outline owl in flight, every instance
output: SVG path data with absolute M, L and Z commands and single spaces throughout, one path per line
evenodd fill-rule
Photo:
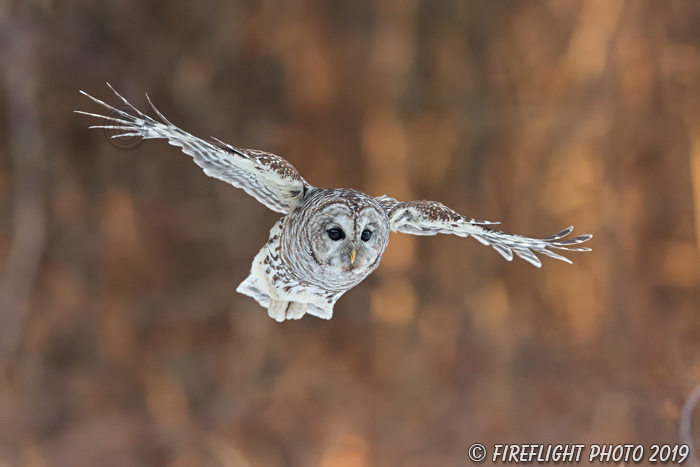
M 357 285 L 376 269 L 389 240 L 389 231 L 418 235 L 453 234 L 464 237 L 471 236 L 484 245 L 490 245 L 509 262 L 516 255 L 537 267 L 542 265 L 535 252 L 572 263 L 552 250 L 591 251 L 584 247 L 572 247 L 590 239 L 593 235 L 584 235 L 562 240 L 573 230 L 573 226 L 544 239 L 534 239 L 493 230 L 488 225 L 498 223 L 468 218 L 436 201 L 412 201 L 402 202 L 387 196 L 373 197 L 357 190 L 340 188 L 330 189 L 313 187 L 301 177 L 292 165 L 277 155 L 257 150 L 237 148 L 217 140 L 205 141 L 182 130 L 171 123 L 147 100 L 162 123 L 146 115 L 113 90 L 119 99 L 132 110 L 134 114 L 113 107 L 81 91 L 86 96 L 109 110 L 112 117 L 79 111 L 75 112 L 107 120 L 108 124 L 89 127 L 123 131 L 111 137 L 162 138 L 191 156 L 207 175 L 220 179 L 244 190 L 266 206 L 284 215 L 271 229 L 269 239 L 254 259 L 249 276 L 238 286 L 237 291 L 253 298 L 276 320 L 297 319 L 308 313 L 324 319 L 331 319 L 334 304 L 347 291 Z

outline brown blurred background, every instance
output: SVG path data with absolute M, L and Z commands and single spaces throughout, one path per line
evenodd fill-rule
M 677 443 L 680 407 L 700 378 L 700 325 L 698 229 L 700 225 L 700 4 L 686 1 L 509 1 L 357 0 L 171 1 L 4 0 L 0 2 L 0 455 L 0 466 L 324 466 L 470 466 L 466 451 L 471 443 Z M 192 133 L 283 155 L 316 187 L 355 187 L 373 195 L 439 200 L 468 216 L 502 221 L 505 231 L 545 237 L 573 223 L 578 234 L 593 233 L 592 253 L 569 253 L 573 266 L 545 258 L 541 271 L 518 259 L 511 263 L 472 239 L 394 235 L 379 270 L 340 299 L 331 322 L 311 317 L 278 325 L 251 299 L 234 292 L 278 216 L 239 190 L 207 176 L 183 153 L 161 141 L 147 141 L 127 150 L 112 145 L 91 119 L 71 111 L 102 111 L 77 90 L 118 105 L 105 80 L 145 111 L 145 91 L 171 121 Z

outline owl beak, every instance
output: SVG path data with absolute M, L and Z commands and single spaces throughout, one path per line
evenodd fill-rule
M 350 260 L 351 264 L 354 264 L 356 257 L 356 252 L 355 248 L 353 248 L 350 254 Z

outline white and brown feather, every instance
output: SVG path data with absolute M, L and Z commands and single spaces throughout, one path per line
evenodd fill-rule
M 159 122 L 141 112 L 115 91 L 118 97 L 136 113 L 136 116 L 120 110 L 84 93 L 89 98 L 120 116 L 120 119 L 82 112 L 81 113 L 114 121 L 118 125 L 103 125 L 90 127 L 124 131 L 114 137 L 139 135 L 145 139 L 163 138 L 168 140 L 169 144 L 182 148 L 183 152 L 193 157 L 194 162 L 201 167 L 207 175 L 224 181 L 244 190 L 270 209 L 285 214 L 289 213 L 303 197 L 304 192 L 311 187 L 286 160 L 273 154 L 256 150 L 237 148 L 218 141 L 208 142 L 180 129 L 171 123 L 153 106 L 154 110 L 163 121 Z
M 497 223 L 469 218 L 463 216 L 439 202 L 422 200 L 418 201 L 400 202 L 387 196 L 377 198 L 388 213 L 391 230 L 416 235 L 435 235 L 439 233 L 450 234 L 466 237 L 470 235 L 485 245 L 491 246 L 510 262 L 514 254 L 540 268 L 542 263 L 532 251 L 570 263 L 568 259 L 553 252 L 552 249 L 572 251 L 591 251 L 584 247 L 572 248 L 572 246 L 582 243 L 590 239 L 593 235 L 583 235 L 565 240 L 560 240 L 572 231 L 573 226 L 544 239 L 536 239 L 494 230 L 486 226 Z
M 538 267 L 542 265 L 535 252 L 567 262 L 571 261 L 551 250 L 590 251 L 583 247 L 572 247 L 591 239 L 591 234 L 563 240 L 572 230 L 572 226 L 544 239 L 535 239 L 492 230 L 488 225 L 496 223 L 466 217 L 436 201 L 415 201 L 401 202 L 387 196 L 375 198 L 353 189 L 328 189 L 314 188 L 303 179 L 292 165 L 279 156 L 263 151 L 234 147 L 215 139 L 212 143 L 196 137 L 171 124 L 148 100 L 161 122 L 144 114 L 114 91 L 117 96 L 134 111 L 134 115 L 113 107 L 84 93 L 89 98 L 113 112 L 118 117 L 110 117 L 84 112 L 78 112 L 105 120 L 110 123 L 91 127 L 122 131 L 112 137 L 164 138 L 172 145 L 180 147 L 209 175 L 241 188 L 269 208 L 285 215 L 271 229 L 269 239 L 254 259 L 250 274 L 238 287 L 236 291 L 252 297 L 276 319 L 300 318 L 305 312 L 328 319 L 332 316 L 333 306 L 343 293 L 360 283 L 378 266 L 389 239 L 389 230 L 416 235 L 454 234 L 465 237 L 470 235 L 483 244 L 491 246 L 509 261 L 516 255 Z M 320 255 L 317 246 L 328 242 L 324 225 L 330 220 L 344 219 L 353 238 L 352 259 L 339 268 L 337 256 Z M 372 225 L 374 230 L 371 242 L 357 241 L 363 225 Z M 362 259 L 355 263 L 355 246 Z
M 377 268 L 388 241 L 388 221 L 384 209 L 374 198 L 353 189 L 322 189 L 316 188 L 311 190 L 298 206 L 288 215 L 279 220 L 271 230 L 269 240 L 256 257 L 250 275 L 237 290 L 256 299 L 264 307 L 268 307 L 272 299 L 309 304 L 308 313 L 327 319 L 332 318 L 333 306 L 343 294 L 358 284 Z M 325 231 L 315 228 L 321 220 L 317 214 L 323 210 L 325 216 L 334 216 L 342 210 L 350 211 L 361 217 L 365 210 L 371 210 L 385 221 L 380 232 L 374 234 L 385 240 L 380 243 L 374 261 L 362 268 L 340 271 L 330 267 L 323 259 L 316 256 L 311 247 L 312 243 L 320 241 L 318 235 L 325 235 Z

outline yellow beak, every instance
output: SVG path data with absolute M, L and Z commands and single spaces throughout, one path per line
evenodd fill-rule
M 353 248 L 350 254 L 350 258 L 351 264 L 355 264 L 354 263 L 356 256 L 356 250 Z

